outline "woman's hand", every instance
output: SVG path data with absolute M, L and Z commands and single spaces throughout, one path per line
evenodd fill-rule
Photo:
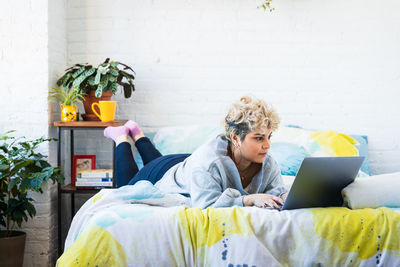
M 288 194 L 288 192 L 285 193 L 281 195 L 281 200 L 282 198 L 283 202 L 285 202 Z
M 283 200 L 279 197 L 269 194 L 251 194 L 243 197 L 243 205 L 246 206 L 255 206 L 263 208 L 268 206 L 270 207 L 279 209 L 279 208 L 278 204 L 283 206 Z

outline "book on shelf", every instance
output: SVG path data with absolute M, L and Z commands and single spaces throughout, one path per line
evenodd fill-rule
M 79 178 L 75 181 L 80 183 L 91 182 L 91 183 L 98 182 L 112 182 L 112 178 L 96 177 L 92 177 L 94 178 Z
M 112 187 L 113 185 L 112 181 L 110 182 L 81 182 L 78 180 L 77 179 L 75 186 L 78 187 Z
M 80 178 L 90 178 L 94 177 L 96 178 L 100 177 L 111 178 L 113 177 L 113 170 L 111 169 L 94 169 L 92 170 L 82 170 L 77 172 L 77 179 Z

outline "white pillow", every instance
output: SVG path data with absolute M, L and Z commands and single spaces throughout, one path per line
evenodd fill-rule
M 285 188 L 289 191 L 294 181 L 295 177 L 296 176 L 282 175 L 280 176 L 282 177 Z
M 342 190 L 342 194 L 345 205 L 353 209 L 370 208 L 375 208 L 383 206 L 392 207 L 400 207 L 400 171 L 395 173 L 391 173 L 371 176 L 357 179 L 352 183 Z

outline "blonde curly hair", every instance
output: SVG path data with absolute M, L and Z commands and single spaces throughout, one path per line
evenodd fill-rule
M 228 113 L 226 116 L 224 121 L 225 133 L 224 138 L 231 142 L 230 134 L 232 133 L 238 135 L 242 141 L 244 140 L 246 135 L 251 131 L 260 129 L 266 126 L 273 131 L 277 129 L 279 125 L 280 121 L 279 117 L 275 110 L 263 100 L 250 97 L 251 96 L 242 96 L 240 100 L 230 106 Z

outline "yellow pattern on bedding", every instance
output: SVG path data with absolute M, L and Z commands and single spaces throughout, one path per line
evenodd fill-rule
M 124 249 L 114 238 L 108 231 L 96 225 L 92 225 L 78 237 L 78 238 L 58 260 L 57 262 L 57 266 L 99 266 L 126 266 L 126 254 Z
M 179 212 L 178 216 L 186 237 L 189 240 L 198 248 L 205 246 L 210 247 L 229 235 L 236 234 L 241 234 L 245 236 L 252 235 L 254 232 L 252 228 L 249 214 L 243 210 L 233 207 L 235 208 L 220 208 L 218 209 L 210 208 L 203 210 L 199 208 L 187 208 Z
M 235 234 L 239 234 L 244 241 L 250 236 L 254 235 L 254 231 L 251 225 L 251 218 L 249 213 L 237 207 L 232 208 L 209 208 L 205 210 L 201 210 L 200 208 L 186 208 L 177 213 L 184 235 L 186 239 L 183 242 L 191 244 L 196 255 L 196 260 L 197 264 L 205 266 L 213 266 L 209 261 L 209 252 L 210 248 L 222 240 L 225 248 L 228 247 L 226 243 L 229 237 Z M 222 260 L 226 260 L 228 250 L 226 249 L 221 253 Z
M 389 250 L 396 254 L 400 254 L 400 214 L 386 208 L 351 210 L 344 208 L 322 208 L 318 209 L 312 209 L 315 230 L 318 236 L 331 241 L 331 245 L 337 247 L 343 252 L 352 252 L 357 254 L 359 259 L 365 260 L 375 256 L 378 263 L 380 258 L 381 253 L 385 250 Z

